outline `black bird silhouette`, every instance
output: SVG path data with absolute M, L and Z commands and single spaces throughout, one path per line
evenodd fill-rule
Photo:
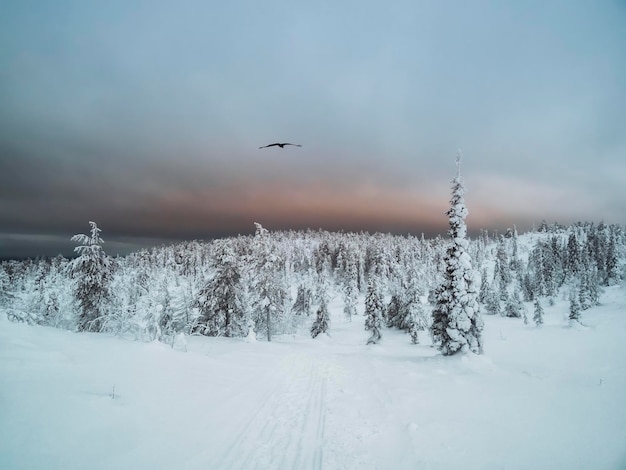
M 260 149 L 275 146 L 279 146 L 280 148 L 284 148 L 286 145 L 302 147 L 303 146 L 299 144 L 285 143 L 275 143 L 264 146 L 258 148 Z

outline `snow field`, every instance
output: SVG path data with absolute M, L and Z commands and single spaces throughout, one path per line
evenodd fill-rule
M 421 345 L 412 345 L 406 333 L 384 329 L 381 344 L 365 346 L 368 334 L 363 328 L 364 317 L 359 315 L 349 323 L 342 318 L 342 303 L 336 299 L 330 304 L 332 338 L 322 334 L 313 341 L 304 329 L 302 334 L 279 337 L 272 342 L 246 342 L 240 339 L 188 337 L 187 352 L 158 343 L 132 342 L 103 334 L 73 333 L 51 328 L 27 326 L 0 319 L 0 468 L 5 469 L 435 469 L 626 469 L 626 291 L 620 287 L 607 288 L 600 305 L 583 313 L 584 327 L 569 327 L 567 300 L 545 308 L 545 324 L 539 329 L 518 319 L 485 316 L 485 355 L 442 357 L 431 347 L 427 333 L 421 332 Z

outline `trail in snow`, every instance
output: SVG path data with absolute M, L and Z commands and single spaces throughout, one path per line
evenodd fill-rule
M 282 362 L 269 380 L 272 384 L 263 391 L 260 400 L 250 401 L 247 405 L 247 410 L 236 431 L 232 442 L 227 445 L 224 453 L 216 463 L 218 468 L 238 468 L 261 469 L 274 468 L 323 469 L 323 455 L 326 408 L 326 391 L 329 371 L 321 360 L 305 355 L 290 355 Z

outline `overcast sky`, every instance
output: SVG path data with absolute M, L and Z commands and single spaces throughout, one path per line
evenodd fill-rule
M 462 149 L 469 231 L 504 229 L 515 224 L 521 232 L 545 220 L 566 223 L 581 220 L 626 224 L 626 2 L 617 0 L 431 1 L 162 1 L 4 0 L 0 20 L 0 257 L 49 255 L 72 246 L 68 236 L 89 231 L 88 220 L 96 220 L 112 252 L 171 239 L 201 239 L 253 231 L 255 221 L 270 229 L 315 229 L 444 235 L 457 149 Z M 288 141 L 304 146 L 258 149 L 261 145 Z

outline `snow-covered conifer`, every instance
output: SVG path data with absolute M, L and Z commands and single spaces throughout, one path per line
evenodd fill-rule
M 580 279 L 578 291 L 578 299 L 580 307 L 582 311 L 586 310 L 592 307 L 591 295 L 590 288 L 591 280 L 588 272 L 582 272 L 580 275 Z
M 293 315 L 300 316 L 308 316 L 311 314 L 311 310 L 312 292 L 310 288 L 305 286 L 304 284 L 299 284 L 297 290 L 296 299 L 292 307 L 291 311 Z
M 286 324 L 285 314 L 287 298 L 287 290 L 285 274 L 285 263 L 283 254 L 270 238 L 268 231 L 256 222 L 257 230 L 254 238 L 252 268 L 255 270 L 255 276 L 251 279 L 253 283 L 251 290 L 254 297 L 253 303 L 255 330 L 258 335 L 261 331 L 265 332 L 268 341 L 270 341 L 273 333 L 285 333 L 288 328 Z
M 366 318 L 365 325 L 365 329 L 371 332 L 371 335 L 366 344 L 375 344 L 379 342 L 382 336 L 382 326 L 384 311 L 383 297 L 378 277 L 379 276 L 373 275 L 368 276 L 368 285 L 365 303 L 365 312 Z
M 525 308 L 520 296 L 520 292 L 518 287 L 516 287 L 511 295 L 507 299 L 504 310 L 505 316 L 515 318 L 520 318 L 525 317 Z
M 502 311 L 500 302 L 498 294 L 490 287 L 487 291 L 485 300 L 484 304 L 486 313 L 492 315 L 501 315 Z
M 9 300 L 13 297 L 10 293 L 10 280 L 9 276 L 4 268 L 4 265 L 0 264 L 0 309 L 7 306 L 9 304 Z
M 521 262 L 519 258 L 518 234 L 516 227 L 514 225 L 511 239 L 512 249 L 511 247 L 512 254 L 511 252 L 510 269 L 513 271 L 517 271 L 521 266 Z
M 324 333 L 328 334 L 328 332 L 330 325 L 330 318 L 327 303 L 325 297 L 320 304 L 317 311 L 315 320 L 312 325 L 311 330 L 311 337 L 316 338 L 319 334 Z
M 404 324 L 405 317 L 404 306 L 399 293 L 394 293 L 391 297 L 389 303 L 386 308 L 386 323 L 388 327 L 393 328 L 401 328 Z
M 353 316 L 356 315 L 356 308 L 359 291 L 358 286 L 358 273 L 356 261 L 351 258 L 346 261 L 346 271 L 344 280 L 344 284 L 342 292 L 344 301 L 344 313 L 347 319 L 351 321 Z
M 482 353 L 482 341 L 481 334 L 483 327 L 474 279 L 474 272 L 468 252 L 468 241 L 466 237 L 465 218 L 468 212 L 464 200 L 464 186 L 460 173 L 460 152 L 457 158 L 457 176 L 452 182 L 452 189 L 451 208 L 447 211 L 450 226 L 449 233 L 451 240 L 444 259 L 446 268 L 443 281 L 437 290 L 437 300 L 432 315 L 433 320 L 431 331 L 434 340 L 444 355 L 451 355 L 460 352 L 471 351 L 475 353 Z
M 497 248 L 496 258 L 494 268 L 494 280 L 498 288 L 498 294 L 501 301 L 505 302 L 508 297 L 508 289 L 512 279 L 509 260 L 506 248 L 506 240 L 504 236 L 500 236 Z
M 604 280 L 604 285 L 609 286 L 618 284 L 621 279 L 621 275 L 619 267 L 618 257 L 616 244 L 614 235 L 610 237 L 607 249 L 606 262 L 606 274 Z
M 70 269 L 75 281 L 75 297 L 80 309 L 77 321 L 77 327 L 79 331 L 102 331 L 109 308 L 110 293 L 109 289 L 112 275 L 111 261 L 102 248 L 103 241 L 99 235 L 101 231 L 95 222 L 90 221 L 91 230 L 90 235 L 80 234 L 75 235 L 70 239 L 81 244 L 73 249 L 79 256 L 71 262 Z
M 243 308 L 241 300 L 242 296 L 242 290 L 240 268 L 238 260 L 228 240 L 221 241 L 216 251 L 215 270 L 215 275 L 201 290 L 195 305 L 200 311 L 200 316 L 196 322 L 195 331 L 208 336 L 242 337 L 247 335 L 247 313 Z
M 580 322 L 581 316 L 581 309 L 579 301 L 579 297 L 578 293 L 576 289 L 573 289 L 570 291 L 569 316 L 570 323 L 575 322 Z
M 424 331 L 427 327 L 427 322 L 425 312 L 420 298 L 421 296 L 421 291 L 417 288 L 408 287 L 405 299 L 404 309 L 406 310 L 406 314 L 404 322 L 404 326 L 410 335 L 413 344 L 419 344 L 419 331 Z
M 567 274 L 569 276 L 577 276 L 581 269 L 582 263 L 580 246 L 577 237 L 573 232 L 569 236 L 567 244 L 567 255 L 565 259 L 566 260 Z
M 544 323 L 543 315 L 544 317 L 544 311 L 540 301 L 538 297 L 535 299 L 534 306 L 534 313 L 533 320 L 538 328 L 540 326 Z
M 481 275 L 481 282 L 479 290 L 478 298 L 477 299 L 479 303 L 485 304 L 487 297 L 489 289 L 489 283 L 487 273 L 487 268 L 483 268 Z

